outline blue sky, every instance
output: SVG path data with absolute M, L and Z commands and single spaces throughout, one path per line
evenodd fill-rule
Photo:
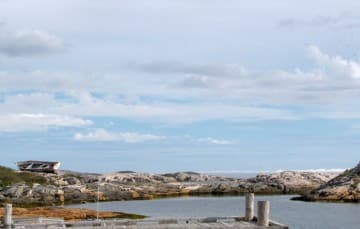
M 32 159 L 61 161 L 64 169 L 100 172 L 127 170 L 158 172 L 187 170 L 200 171 L 259 171 L 285 169 L 349 168 L 359 161 L 360 114 L 360 45 L 358 41 L 360 30 L 359 2 L 354 0 L 336 1 L 294 1 L 290 0 L 264 1 L 220 1 L 214 0 L 184 1 L 98 1 L 94 0 L 62 1 L 13 1 L 0 0 L 0 141 L 2 156 L 1 164 L 13 167 L 15 161 Z

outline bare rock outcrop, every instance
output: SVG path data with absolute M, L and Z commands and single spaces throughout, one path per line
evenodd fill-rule
M 63 204 L 64 202 L 64 191 L 59 187 L 52 185 L 46 185 L 34 184 L 30 186 L 24 183 L 20 183 L 4 188 L 0 193 L 0 202 L 10 202 L 16 205 L 27 206 L 47 205 L 49 206 Z
M 355 202 L 360 202 L 360 161 L 357 166 L 352 169 L 347 170 L 342 173 L 321 186 L 302 196 L 294 198 L 296 200 L 319 201 L 332 201 Z
M 269 174 L 263 174 L 257 175 L 255 179 L 248 179 L 255 183 L 255 187 L 257 186 L 256 184 L 263 184 L 267 187 L 271 187 L 279 189 L 284 193 L 302 193 L 312 189 L 316 188 L 330 180 L 335 177 L 338 173 L 331 173 L 309 172 L 285 171 L 284 172 Z
M 49 205 L 89 202 L 93 202 L 98 199 L 107 201 L 114 200 L 124 200 L 147 199 L 170 196 L 212 194 L 220 195 L 233 194 L 242 194 L 248 192 L 253 192 L 261 194 L 281 194 L 296 193 L 301 194 L 316 188 L 333 178 L 334 174 L 306 172 L 285 172 L 270 174 L 261 174 L 253 178 L 247 179 L 240 179 L 202 174 L 191 172 L 182 172 L 162 174 L 158 174 L 127 172 L 120 172 L 108 174 L 84 174 L 66 171 L 56 174 L 37 174 L 44 177 L 47 181 L 42 184 L 35 184 L 31 185 L 24 183 L 17 183 L 0 189 L 0 202 L 11 202 L 18 206 Z

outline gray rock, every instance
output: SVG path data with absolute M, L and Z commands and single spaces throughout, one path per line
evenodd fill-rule
M 360 162 L 357 166 L 352 169 L 347 170 L 319 187 L 304 195 L 295 199 L 304 200 L 308 200 L 313 201 L 317 200 L 328 201 L 337 201 L 356 202 L 360 202 Z
M 124 172 L 100 175 L 92 174 L 83 174 L 79 173 L 62 171 L 60 174 L 42 174 L 55 185 L 47 185 L 33 184 L 31 187 L 23 183 L 20 183 L 6 188 L 0 191 L 0 196 L 4 197 L 0 201 L 11 200 L 15 203 L 24 204 L 39 204 L 43 205 L 67 203 L 76 203 L 96 201 L 98 195 L 97 190 L 99 185 L 101 200 L 117 200 L 150 199 L 156 197 L 188 194 L 192 195 L 203 194 L 237 194 L 249 192 L 273 194 L 290 193 L 301 193 L 305 191 L 309 191 L 320 186 L 332 178 L 332 175 L 317 173 L 291 172 L 286 172 L 270 174 L 262 174 L 250 179 L 239 179 L 208 175 L 191 172 L 183 172 L 163 174 L 159 174 Z

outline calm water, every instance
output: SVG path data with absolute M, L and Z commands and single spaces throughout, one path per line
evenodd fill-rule
M 278 221 L 285 224 L 289 225 L 293 228 L 328 229 L 360 229 L 360 204 L 326 203 L 302 202 L 288 200 L 293 196 L 279 195 L 276 196 L 256 196 L 256 200 L 270 200 L 271 204 L 271 219 Z M 100 203 L 100 210 L 104 210 L 119 211 L 142 214 L 152 217 L 195 217 L 218 216 L 227 216 L 244 215 L 244 196 L 237 196 L 215 197 L 211 196 L 209 197 L 190 197 L 170 198 L 141 201 L 126 201 L 106 202 Z M 96 203 L 91 203 L 87 204 L 70 206 L 72 207 L 78 207 L 96 209 Z

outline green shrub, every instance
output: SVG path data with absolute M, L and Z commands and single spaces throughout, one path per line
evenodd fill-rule
M 28 172 L 18 172 L 12 169 L 6 167 L 0 166 L 0 188 L 1 188 L 17 183 L 21 182 L 25 182 L 27 185 L 31 186 L 35 183 L 44 184 L 49 184 L 48 180 L 44 177 L 40 175 Z

